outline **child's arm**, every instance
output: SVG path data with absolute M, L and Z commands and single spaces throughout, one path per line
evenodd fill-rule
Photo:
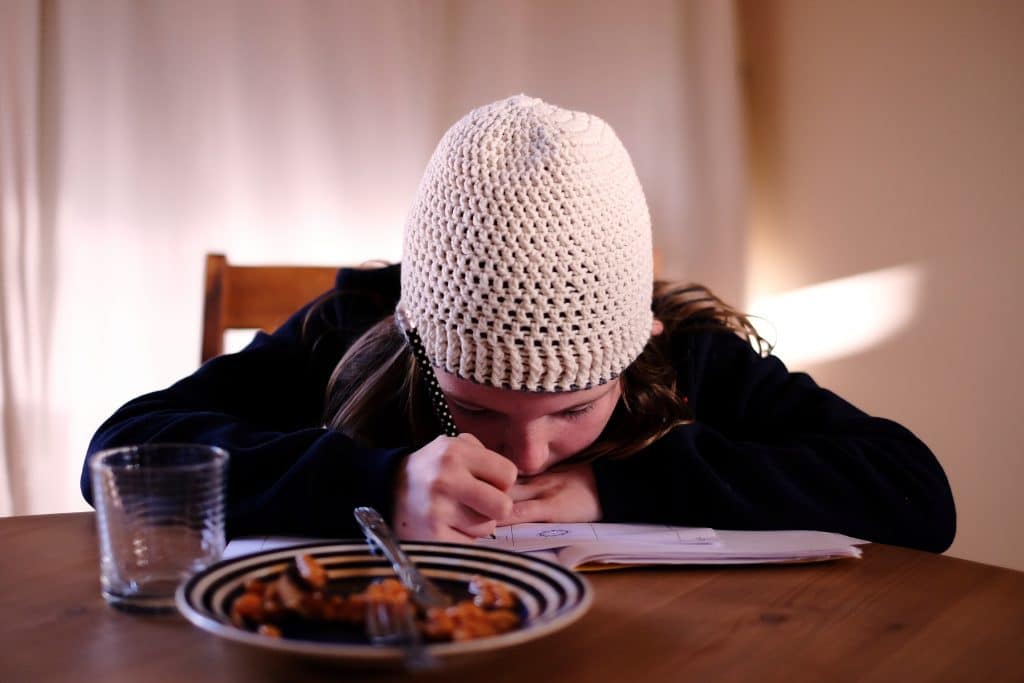
M 227 510 L 228 532 L 231 536 L 256 533 L 296 533 L 328 536 L 359 535 L 350 511 L 356 505 L 370 505 L 388 515 L 393 507 L 396 470 L 409 449 L 376 449 L 361 447 L 345 436 L 322 427 L 325 382 L 341 351 L 327 343 L 312 344 L 326 324 L 335 324 L 339 316 L 379 319 L 380 311 L 347 303 L 341 313 L 329 306 L 326 321 L 316 316 L 303 336 L 304 310 L 298 313 L 273 335 L 260 334 L 242 353 L 216 357 L 193 374 L 166 389 L 142 396 L 126 404 L 99 428 L 90 445 L 89 454 L 108 447 L 158 441 L 217 444 L 229 451 Z M 92 501 L 87 458 L 80 484 L 87 500 Z
M 595 472 L 606 521 L 645 521 L 741 529 L 813 529 L 839 532 L 870 540 L 937 551 L 946 550 L 955 535 L 955 509 L 945 473 L 928 448 L 910 432 L 894 422 L 869 416 L 813 382 L 805 373 L 789 373 L 778 359 L 758 357 L 745 342 L 729 332 L 696 334 L 680 368 L 683 387 L 696 413 L 697 423 L 675 429 L 653 446 L 625 460 L 596 462 Z

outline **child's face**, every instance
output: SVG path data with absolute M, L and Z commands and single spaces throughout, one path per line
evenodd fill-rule
M 539 393 L 499 389 L 475 383 L 436 369 L 438 382 L 445 395 L 459 431 L 473 434 L 489 449 L 508 457 L 517 467 L 521 476 L 533 476 L 580 452 L 594 442 L 607 424 L 621 394 L 620 381 L 616 379 L 606 384 L 589 389 L 559 393 Z

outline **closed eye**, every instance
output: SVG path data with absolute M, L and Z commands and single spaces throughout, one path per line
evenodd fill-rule
M 452 406 L 456 409 L 468 415 L 481 416 L 491 414 L 493 411 L 483 408 L 471 408 L 453 401 Z
M 556 414 L 557 416 L 567 420 L 580 420 L 594 409 L 594 401 L 585 405 L 562 411 Z M 469 407 L 454 401 L 451 401 L 452 407 L 458 411 L 470 416 L 482 417 L 497 414 L 493 411 L 485 408 L 473 407 Z
M 571 420 L 576 420 L 580 419 L 594 409 L 594 401 L 583 406 L 579 406 L 569 410 L 563 411 L 560 414 L 563 418 Z

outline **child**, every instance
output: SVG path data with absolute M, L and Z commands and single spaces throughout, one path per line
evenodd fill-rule
M 951 493 L 941 466 L 923 443 L 900 425 L 865 414 L 772 357 L 747 320 L 701 287 L 652 283 L 650 220 L 642 190 L 625 149 L 606 122 L 520 95 L 470 112 L 446 133 L 430 161 L 406 223 L 402 265 L 339 271 L 336 289 L 303 309 L 272 335 L 261 334 L 241 353 L 218 357 L 172 387 L 132 400 L 100 427 L 88 451 L 148 441 L 188 441 L 220 445 L 229 451 L 228 534 L 358 535 L 350 511 L 360 504 L 381 509 L 404 538 L 466 541 L 491 533 L 498 523 L 608 520 L 749 529 L 817 529 L 940 552 L 954 539 L 955 515 Z M 423 342 L 419 362 L 395 320 L 398 306 L 411 342 Z M 440 421 L 431 408 L 431 393 L 442 392 Z M 87 466 L 82 475 L 83 494 L 91 501 Z M 446 407 L 456 428 L 444 436 Z

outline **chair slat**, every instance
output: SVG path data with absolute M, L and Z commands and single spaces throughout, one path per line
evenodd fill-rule
M 274 330 L 303 305 L 334 287 L 337 269 L 332 267 L 296 266 L 232 266 L 223 254 L 208 254 L 206 260 L 206 275 L 201 356 L 202 363 L 224 352 L 224 331 L 231 329 L 261 329 L 269 332 Z

